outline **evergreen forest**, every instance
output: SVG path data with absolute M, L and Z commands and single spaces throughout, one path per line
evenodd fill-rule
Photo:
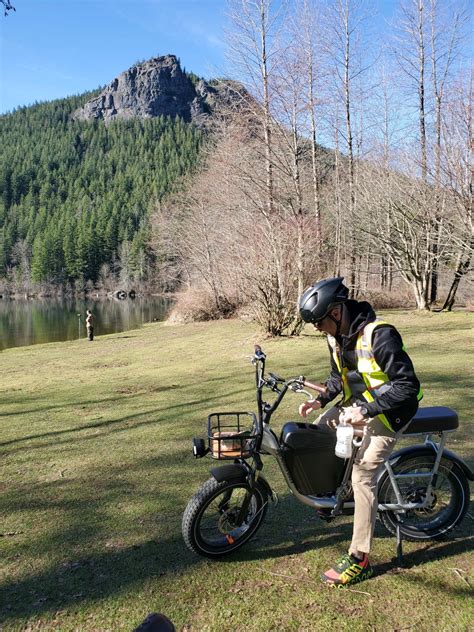
M 195 127 L 180 120 L 161 117 L 114 122 L 107 126 L 101 121 L 88 122 L 72 120 L 71 113 L 98 92 L 91 93 L 21 108 L 0 118 L 0 133 L 2 140 L 0 172 L 0 278 L 16 281 L 22 287 L 34 284 L 75 285 L 76 289 L 89 280 L 96 283 L 101 270 L 109 270 L 115 274 L 126 266 L 126 275 L 138 282 L 146 282 L 153 262 L 153 255 L 148 246 L 149 213 L 172 188 L 173 184 L 196 166 L 203 134 Z

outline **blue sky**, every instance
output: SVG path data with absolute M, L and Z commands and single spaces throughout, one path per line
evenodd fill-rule
M 169 53 L 177 54 L 185 68 L 205 77 L 218 76 L 224 68 L 224 37 L 223 33 L 225 0 L 12 0 L 16 10 L 5 18 L 0 14 L 0 112 L 9 111 L 15 107 L 80 93 L 106 84 L 137 61 Z
M 137 61 L 169 53 L 177 54 L 186 69 L 207 78 L 233 74 L 225 70 L 225 21 L 226 0 L 12 0 L 16 10 L 5 17 L 0 13 L 0 114 L 9 111 L 16 107 L 81 93 L 106 84 Z M 378 13 L 371 24 L 382 36 L 386 30 L 386 20 L 391 18 L 400 0 L 365 0 Z M 462 3 L 470 0 L 453 0 Z M 323 3 L 327 0 L 312 0 Z

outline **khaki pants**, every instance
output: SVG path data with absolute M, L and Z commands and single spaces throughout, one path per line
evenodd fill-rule
M 369 420 L 366 431 L 354 462 L 352 474 L 352 483 L 355 507 L 354 511 L 353 534 L 349 552 L 354 554 L 369 553 L 371 546 L 377 513 L 378 502 L 377 497 L 377 482 L 378 476 L 385 462 L 392 452 L 396 442 L 397 435 L 386 428 L 379 419 L 376 417 Z M 340 406 L 335 406 L 319 416 L 315 423 L 326 425 L 335 431 L 335 424 L 339 423 Z

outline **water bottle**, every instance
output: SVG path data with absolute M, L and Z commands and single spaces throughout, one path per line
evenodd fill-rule
M 335 448 L 335 455 L 341 458 L 346 459 L 350 458 L 352 451 L 352 444 L 354 433 L 353 425 L 349 424 L 342 423 L 338 425 L 336 434 L 337 438 L 337 442 Z

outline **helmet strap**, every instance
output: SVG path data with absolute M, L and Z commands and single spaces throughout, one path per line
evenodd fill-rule
M 340 332 L 342 323 L 343 315 L 343 306 L 341 303 L 340 317 L 338 321 L 335 317 L 328 313 L 327 316 L 329 318 L 335 323 L 336 327 L 336 332 L 335 336 L 336 338 L 340 337 Z

